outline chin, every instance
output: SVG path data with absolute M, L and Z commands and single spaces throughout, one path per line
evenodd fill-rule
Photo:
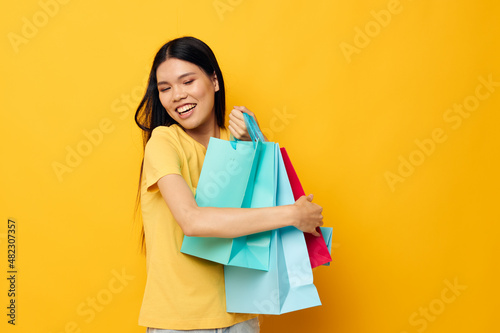
M 199 124 L 189 120 L 177 120 L 178 124 L 185 129 L 190 130 L 196 129 L 196 128 L 200 126 Z

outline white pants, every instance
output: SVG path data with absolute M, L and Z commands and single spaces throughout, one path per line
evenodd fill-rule
M 254 318 L 249 320 L 239 323 L 229 327 L 223 328 L 211 329 L 189 330 L 173 330 L 165 329 L 147 328 L 147 333 L 173 333 L 177 332 L 180 333 L 184 332 L 199 333 L 259 333 L 260 331 L 259 323 L 258 318 Z

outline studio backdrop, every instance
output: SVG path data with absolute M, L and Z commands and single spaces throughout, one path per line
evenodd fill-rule
M 324 225 L 333 228 L 331 266 L 314 268 L 314 278 L 323 306 L 278 316 L 260 316 L 263 333 L 282 332 L 403 333 L 494 332 L 500 329 L 497 319 L 499 293 L 497 263 L 500 214 L 498 208 L 500 128 L 500 4 L 494 0 L 462 1 L 399 0 L 317 1 L 213 0 L 171 1 L 24 0 L 4 2 L 0 16 L 1 185 L 0 190 L 0 285 L 1 331 L 18 333 L 145 332 L 137 323 L 145 282 L 145 258 L 139 253 L 138 232 L 134 211 L 142 151 L 141 135 L 132 118 L 142 96 L 154 54 L 167 40 L 188 35 L 202 39 L 214 50 L 226 81 L 229 113 L 233 105 L 244 105 L 255 113 L 266 137 L 286 147 L 306 192 L 315 194 L 315 202 L 324 207 Z

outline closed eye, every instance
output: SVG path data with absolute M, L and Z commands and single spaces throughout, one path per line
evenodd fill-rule
M 160 92 L 164 92 L 171 89 L 169 88 L 171 87 L 164 87 L 166 88 L 162 88 L 161 87 Z
M 183 83 L 187 85 L 190 84 L 195 80 L 193 79 L 185 82 Z

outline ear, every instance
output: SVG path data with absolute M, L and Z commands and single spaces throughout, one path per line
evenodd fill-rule
M 216 73 L 214 72 L 211 77 L 211 79 L 215 89 L 215 92 L 219 91 L 219 85 Z

